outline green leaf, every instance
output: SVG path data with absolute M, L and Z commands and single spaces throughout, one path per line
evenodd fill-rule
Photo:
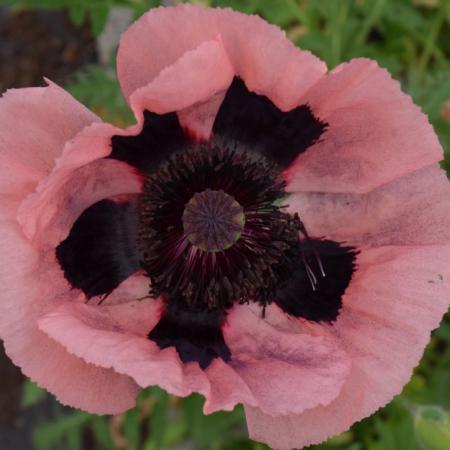
M 18 0 L 20 1 L 14 0 L 0 0 L 0 6 L 17 7 L 41 8 L 56 9 L 66 7 L 69 3 L 70 0 Z
M 109 13 L 109 4 L 104 5 L 100 4 L 98 5 L 89 7 L 89 15 L 91 22 L 93 34 L 97 37 L 103 30 L 105 26 L 108 19 Z
M 83 442 L 83 434 L 81 430 L 76 428 L 68 430 L 67 435 L 65 441 L 65 450 L 84 450 L 83 447 L 84 447 Z
M 54 448 L 63 448 L 58 446 L 65 437 L 70 433 L 77 431 L 77 432 L 81 432 L 82 427 L 90 420 L 91 416 L 83 412 L 77 411 L 69 415 L 60 417 L 56 421 L 43 424 L 36 429 L 33 434 L 33 440 L 37 450 L 50 450 Z
M 108 419 L 105 417 L 96 417 L 92 424 L 92 429 L 94 433 L 95 438 L 98 443 L 100 448 L 106 450 L 118 450 L 114 443 L 113 443 L 112 439 L 110 435 L 110 430 L 108 424 Z
M 227 442 L 230 443 L 234 440 L 241 439 L 246 435 L 244 414 L 242 408 L 238 407 L 231 412 L 219 412 L 205 416 L 202 412 L 203 398 L 196 394 L 186 398 L 183 402 L 183 411 L 190 435 L 195 444 L 196 450 L 205 450 L 218 449 Z
M 450 449 L 450 419 L 447 411 L 440 407 L 436 406 L 421 406 L 417 408 L 414 420 L 415 431 L 418 440 L 423 450 L 446 450 Z
M 21 406 L 24 408 L 35 405 L 41 401 L 46 395 L 46 391 L 42 389 L 37 385 L 30 381 L 26 381 L 23 386 Z
M 120 126 L 127 126 L 133 122 L 133 115 L 130 109 L 126 103 L 120 89 L 119 84 L 115 75 L 110 73 L 102 67 L 97 65 L 92 65 L 77 74 L 74 78 L 73 82 L 66 86 L 66 89 L 76 98 L 108 122 L 112 122 Z
M 123 425 L 124 433 L 126 439 L 129 443 L 133 449 L 137 449 L 139 447 L 140 439 L 140 422 L 138 416 L 137 409 L 132 409 L 126 413 L 124 417 L 124 421 Z
M 73 23 L 78 26 L 81 26 L 84 22 L 86 16 L 86 12 L 87 12 L 85 7 L 78 5 L 74 5 L 70 7 L 69 6 L 68 10 L 70 18 Z
M 153 396 L 155 400 L 150 419 L 150 428 L 151 442 L 155 450 L 162 448 L 165 441 L 169 423 L 168 422 L 168 405 L 169 397 L 167 393 L 159 389 L 153 389 Z

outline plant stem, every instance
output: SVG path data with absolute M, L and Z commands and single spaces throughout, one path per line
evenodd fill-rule
M 443 24 L 445 18 L 447 5 L 444 3 L 439 9 L 433 21 L 428 35 L 425 42 L 423 51 L 419 59 L 417 70 L 419 79 L 422 79 L 427 69 L 431 55 L 432 55 L 436 42 L 438 36 Z

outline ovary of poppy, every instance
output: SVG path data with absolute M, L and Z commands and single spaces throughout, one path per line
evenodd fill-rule
M 376 411 L 401 391 L 449 304 L 450 250 L 450 187 L 438 164 L 443 152 L 427 119 L 386 71 L 368 59 L 357 59 L 327 72 L 325 64 L 310 53 L 295 48 L 279 29 L 258 18 L 223 9 L 206 9 L 191 5 L 155 9 L 140 18 L 122 37 L 118 55 L 119 81 L 138 122 L 125 130 L 104 123 L 56 85 L 8 91 L 0 101 L 0 249 L 4 263 L 0 269 L 0 335 L 10 358 L 33 380 L 56 395 L 60 402 L 98 414 L 116 414 L 131 408 L 140 389 L 155 384 L 180 397 L 199 391 L 205 398 L 204 413 L 245 406 L 250 437 L 282 450 L 320 442 Z

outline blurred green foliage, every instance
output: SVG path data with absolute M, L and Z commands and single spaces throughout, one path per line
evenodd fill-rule
M 77 25 L 82 24 L 86 18 L 89 20 L 94 34 L 99 35 L 103 30 L 108 18 L 109 11 L 113 6 L 129 8 L 133 11 L 136 17 L 140 15 L 152 7 L 159 6 L 161 2 L 160 0 L 0 0 L 0 6 L 37 8 L 44 9 L 67 9 L 72 20 Z
M 330 68 L 353 57 L 363 56 L 373 58 L 389 70 L 429 116 L 446 151 L 446 167 L 450 170 L 450 0 L 199 0 L 195 2 L 212 6 L 229 6 L 247 13 L 256 13 L 285 29 L 288 35 L 297 45 L 310 50 L 325 60 Z M 78 412 L 64 413 L 55 421 L 42 425 L 36 429 L 34 438 L 37 450 L 67 449 L 118 450 L 147 450 L 184 449 L 207 450 L 262 450 L 268 447 L 247 440 L 243 410 L 240 406 L 230 413 L 221 413 L 205 416 L 201 413 L 202 399 L 195 395 L 185 399 L 172 398 L 159 389 L 153 388 L 143 392 L 135 409 L 116 417 L 97 417 Z M 347 432 L 313 449 L 360 450 L 450 450 L 450 321 L 447 317 L 434 335 L 421 363 L 401 395 L 373 416 L 355 425 Z M 132 116 L 123 99 L 115 76 L 110 68 L 94 66 L 76 76 L 68 89 L 80 100 L 107 120 L 122 125 L 132 122 Z M 68 8 L 73 22 L 80 23 L 89 16 L 94 33 L 102 32 L 111 5 L 131 8 L 136 16 L 160 2 L 145 0 L 0 0 L 0 5 L 59 8 Z M 41 400 L 43 395 L 37 387 L 29 383 L 25 389 L 23 406 L 27 407 Z

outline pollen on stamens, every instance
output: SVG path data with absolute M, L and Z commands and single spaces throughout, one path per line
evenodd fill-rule
M 223 251 L 231 247 L 241 236 L 245 223 L 245 216 L 243 208 L 233 197 L 222 190 L 215 190 L 207 189 L 200 193 L 196 193 L 186 205 L 183 213 L 182 220 L 185 234 L 189 242 L 201 250 L 207 252 L 216 252 Z

